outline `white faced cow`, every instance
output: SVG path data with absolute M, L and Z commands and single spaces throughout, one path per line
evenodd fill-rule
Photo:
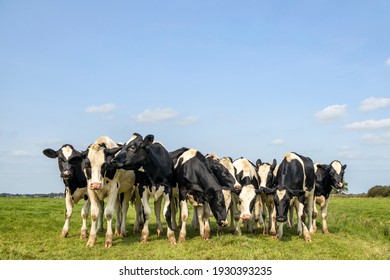
M 248 229 L 251 233 L 252 229 L 252 221 L 263 223 L 262 215 L 257 215 L 262 207 L 260 198 L 257 194 L 257 190 L 259 189 L 259 180 L 255 165 L 247 159 L 242 157 L 233 161 L 233 165 L 236 170 L 236 176 L 239 186 L 237 190 L 240 210 L 239 223 L 236 223 L 236 234 L 241 234 L 240 224 L 243 222 L 247 222 Z M 237 206 L 237 196 L 233 196 L 233 200 Z
M 268 195 L 261 190 L 266 188 L 270 189 L 274 188 L 276 180 L 277 166 L 277 162 L 275 158 L 272 163 L 273 164 L 267 163 L 263 163 L 259 158 L 256 163 L 260 186 L 259 187 L 261 191 L 260 193 L 262 201 L 263 209 L 263 218 L 264 220 L 263 235 L 268 235 L 269 233 L 272 237 L 276 236 L 276 226 L 275 219 L 273 219 L 273 214 L 275 210 L 274 205 L 274 199 L 272 194 Z M 268 226 L 266 221 L 267 219 L 267 213 L 268 215 Z
M 69 164 L 68 159 L 72 156 L 80 154 L 71 144 L 66 144 L 56 151 L 49 148 L 44 150 L 43 154 L 50 158 L 58 158 L 58 166 L 60 171 L 60 175 L 63 180 L 65 187 L 65 203 L 66 205 L 65 222 L 63 227 L 61 236 L 67 237 L 69 230 L 70 220 L 73 212 L 74 204 L 84 198 L 84 203 L 81 211 L 82 223 L 80 238 L 86 238 L 88 235 L 87 224 L 86 220 L 89 212 L 90 205 L 90 201 L 87 194 L 87 180 L 82 169 L 84 162 L 74 165 Z M 99 228 L 102 228 L 102 220 L 100 216 L 99 223 Z
M 152 211 L 149 205 L 149 200 L 151 196 L 155 202 L 155 209 L 158 225 L 158 234 L 161 235 L 163 231 L 160 219 L 161 205 L 163 197 L 164 200 L 163 214 L 166 220 L 168 229 L 167 234 L 168 241 L 172 244 L 176 243 L 171 220 L 171 209 L 172 187 L 174 183 L 173 178 L 173 164 L 168 152 L 159 142 L 154 142 L 154 135 L 147 135 L 144 140 L 141 135 L 135 133 L 128 141 L 116 154 L 111 162 L 116 168 L 130 170 L 139 170 L 142 166 L 145 176 L 144 181 L 139 186 L 139 190 L 143 208 L 144 208 L 144 216 L 145 220 L 141 235 L 141 242 L 148 242 L 149 232 L 148 222 Z
M 314 233 L 312 223 L 313 205 L 315 176 L 313 163 L 311 159 L 300 155 L 296 153 L 289 152 L 284 157 L 279 166 L 277 174 L 277 186 L 271 189 L 267 188 L 264 188 L 265 193 L 269 194 L 273 194 L 275 206 L 275 218 L 279 225 L 277 236 L 278 239 L 281 239 L 283 234 L 283 223 L 287 221 L 288 212 L 290 205 L 295 203 L 294 200 L 296 200 L 298 205 L 298 231 L 299 235 L 303 234 L 304 240 L 311 242 L 311 233 Z M 306 226 L 304 219 L 304 208 L 306 202 L 308 218 L 308 225 Z
M 100 137 L 92 144 L 88 148 L 82 155 L 76 155 L 70 158 L 69 162 L 76 165 L 84 159 L 86 160 L 85 171 L 88 181 L 88 193 L 91 200 L 91 216 L 92 222 L 89 239 L 86 246 L 94 246 L 97 238 L 96 231 L 96 219 L 99 214 L 99 209 L 98 204 L 100 200 L 107 198 L 107 204 L 104 213 L 107 223 L 107 228 L 105 242 L 105 247 L 111 247 L 113 243 L 112 221 L 115 208 L 118 202 L 118 194 L 123 193 L 124 197 L 122 201 L 121 212 L 117 211 L 117 225 L 115 231 L 116 235 L 126 236 L 126 216 L 128 209 L 131 192 L 134 186 L 135 179 L 135 175 L 133 171 L 117 170 L 110 165 L 113 154 L 121 148 L 109 137 Z
M 186 235 L 186 224 L 188 217 L 188 211 L 187 198 L 196 210 L 194 211 L 198 216 L 200 235 L 202 239 L 209 239 L 210 235 L 210 227 L 209 223 L 210 209 L 216 219 L 219 226 L 227 226 L 226 215 L 226 208 L 222 188 L 220 184 L 207 163 L 205 156 L 195 149 L 182 148 L 170 153 L 174 166 L 175 179 L 179 187 L 179 197 L 181 213 L 181 228 L 179 237 L 179 241 L 185 241 Z
M 322 223 L 322 230 L 325 234 L 329 233 L 327 222 L 327 216 L 328 206 L 330 195 L 332 188 L 338 189 L 342 189 L 344 186 L 344 173 L 347 165 L 342 165 L 340 161 L 334 159 L 329 165 L 316 163 L 314 166 L 316 176 L 315 189 L 314 199 L 313 226 L 315 232 L 317 230 L 316 223 L 317 214 L 318 214 L 315 204 L 317 204 L 321 207 Z

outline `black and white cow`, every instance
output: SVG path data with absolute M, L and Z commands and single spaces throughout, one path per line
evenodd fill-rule
M 162 198 L 164 198 L 163 214 L 167 223 L 167 238 L 171 244 L 175 244 L 176 242 L 172 226 L 171 215 L 171 208 L 172 186 L 174 185 L 173 170 L 173 164 L 169 154 L 160 142 L 154 142 L 154 135 L 147 135 L 144 139 L 140 134 L 134 133 L 133 135 L 114 157 L 111 162 L 116 168 L 130 170 L 138 170 L 142 167 L 146 176 L 144 183 L 139 186 L 139 190 L 142 203 L 144 210 L 144 216 L 145 220 L 141 235 L 141 242 L 147 242 L 149 235 L 149 229 L 148 224 L 151 213 L 151 209 L 149 205 L 149 198 L 152 197 L 157 202 L 156 207 L 161 204 Z M 158 234 L 161 234 L 163 231 L 160 220 L 158 223 Z M 157 220 L 159 218 L 160 210 L 155 208 Z
M 233 165 L 236 170 L 236 176 L 239 186 L 237 190 L 238 196 L 238 202 L 236 196 L 233 196 L 233 200 L 235 205 L 239 204 L 239 221 L 236 225 L 236 234 L 241 234 L 240 224 L 243 222 L 246 222 L 250 233 L 253 229 L 252 222 L 263 223 L 262 216 L 260 213 L 262 206 L 260 196 L 258 196 L 259 182 L 258 176 L 255 165 L 252 162 L 245 158 L 241 157 L 233 161 Z
M 259 185 L 260 190 L 267 188 L 270 189 L 275 188 L 277 169 L 277 162 L 275 158 L 271 164 L 262 162 L 259 158 L 256 163 L 260 187 Z M 268 235 L 269 233 L 272 237 L 276 236 L 276 226 L 275 219 L 273 219 L 273 212 L 275 211 L 274 204 L 274 199 L 272 194 L 268 195 L 264 192 L 261 192 L 260 195 L 262 200 L 263 210 L 262 215 L 263 213 L 264 224 L 263 231 L 263 235 Z M 267 213 L 268 215 L 268 226 L 267 223 Z
M 58 159 L 58 165 L 61 177 L 65 186 L 65 202 L 66 206 L 65 221 L 62 231 L 61 236 L 68 237 L 70 221 L 75 203 L 77 203 L 82 199 L 84 199 L 84 203 L 81 211 L 82 223 L 80 238 L 84 238 L 88 237 L 87 220 L 90 208 L 90 201 L 87 194 L 87 180 L 82 169 L 85 162 L 81 162 L 76 165 L 71 165 L 67 160 L 72 156 L 80 154 L 80 151 L 75 150 L 73 146 L 69 144 L 65 144 L 60 149 L 56 151 L 50 148 L 43 150 L 43 154 L 49 158 Z M 102 220 L 100 216 L 98 228 L 102 229 Z
M 181 213 L 181 228 L 179 237 L 179 241 L 185 241 L 186 237 L 186 224 L 188 217 L 188 210 L 187 199 L 196 209 L 196 213 L 198 217 L 200 234 L 202 239 L 209 239 L 210 235 L 210 227 L 209 223 L 210 209 L 216 219 L 219 226 L 227 226 L 226 215 L 226 208 L 221 186 L 209 167 L 206 160 L 205 156 L 195 149 L 182 148 L 170 153 L 174 166 L 175 179 L 179 187 L 179 197 Z
M 218 181 L 222 188 L 222 192 L 224 197 L 227 214 L 230 211 L 232 203 L 232 191 L 235 191 L 234 187 L 236 180 L 226 167 L 221 163 L 219 157 L 215 154 L 206 154 L 205 156 L 207 165 L 214 175 Z M 196 213 L 194 213 L 192 221 L 192 225 L 197 229 L 199 228 L 199 224 Z M 218 225 L 218 234 L 222 233 L 222 227 Z
M 298 211 L 298 231 L 299 235 L 303 234 L 304 240 L 311 242 L 311 234 L 315 232 L 313 231 L 312 218 L 313 210 L 314 188 L 315 180 L 314 165 L 311 159 L 292 152 L 290 152 L 285 155 L 278 168 L 277 175 L 277 185 L 272 189 L 266 188 L 262 189 L 268 194 L 274 194 L 275 211 L 275 218 L 279 225 L 277 236 L 278 239 L 281 239 L 283 234 L 283 223 L 287 222 L 289 207 L 294 204 L 296 199 Z M 308 218 L 308 225 L 306 226 L 304 219 L 304 207 L 306 203 Z
M 107 198 L 107 202 L 104 214 L 107 221 L 107 228 L 105 242 L 105 247 L 111 247 L 113 243 L 112 220 L 116 208 L 121 210 L 116 212 L 117 216 L 116 222 L 115 235 L 119 235 L 126 236 L 126 217 L 129 206 L 129 202 L 131 194 L 135 181 L 135 175 L 133 171 L 117 170 L 110 165 L 113 154 L 119 150 L 120 146 L 108 137 L 104 136 L 97 139 L 94 144 L 91 144 L 86 151 L 79 155 L 72 156 L 68 161 L 72 164 L 77 164 L 85 159 L 85 172 L 88 182 L 88 192 L 91 202 L 91 217 L 92 223 L 87 246 L 91 247 L 95 245 L 97 237 L 96 233 L 96 220 L 99 215 L 100 210 L 98 206 L 99 202 Z M 123 193 L 122 205 L 118 208 L 118 194 Z
M 235 231 L 236 227 L 235 228 L 235 224 L 240 228 L 238 224 L 240 219 L 239 201 L 238 197 L 239 191 L 241 188 L 241 186 L 236 177 L 236 169 L 233 164 L 233 159 L 230 157 L 224 157 L 219 160 L 219 161 L 228 171 L 232 176 L 234 178 L 234 182 L 233 189 L 231 192 L 231 199 L 230 212 L 229 210 L 230 216 L 230 230 L 235 232 L 237 235 L 241 233 L 241 231 Z
M 329 165 L 316 163 L 314 166 L 316 177 L 315 187 L 314 202 L 313 223 L 314 233 L 317 229 L 316 224 L 316 219 L 318 214 L 316 206 L 317 203 L 321 207 L 322 223 L 322 230 L 325 234 L 329 233 L 327 222 L 327 216 L 328 206 L 330 195 L 332 188 L 338 189 L 342 189 L 344 186 L 344 173 L 347 165 L 342 165 L 339 160 L 333 160 Z

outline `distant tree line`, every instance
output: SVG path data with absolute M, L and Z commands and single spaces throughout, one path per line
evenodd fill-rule
M 64 193 L 56 193 L 42 194 L 36 193 L 38 194 L 16 194 L 4 193 L 0 193 L 0 197 L 20 197 L 39 198 L 37 197 L 46 198 L 62 198 L 64 197 Z
M 377 185 L 368 190 L 367 196 L 370 197 L 390 197 L 390 186 L 385 186 Z

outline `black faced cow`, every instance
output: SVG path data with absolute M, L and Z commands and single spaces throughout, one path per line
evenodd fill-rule
M 327 222 L 327 216 L 328 206 L 330 195 L 332 188 L 338 189 L 342 189 L 344 186 L 344 173 L 347 165 L 342 165 L 340 161 L 334 159 L 329 165 L 325 164 L 321 164 L 317 163 L 314 165 L 316 177 L 314 198 L 313 227 L 315 232 L 317 228 L 316 225 L 316 219 L 318 213 L 315 204 L 317 204 L 321 207 L 322 221 L 322 230 L 325 234 L 329 233 Z
M 232 202 L 232 191 L 235 191 L 234 187 L 236 180 L 226 167 L 221 163 L 219 157 L 214 154 L 206 154 L 205 156 L 208 167 L 212 172 L 218 181 L 222 188 L 227 214 L 231 208 Z M 196 229 L 199 228 L 199 224 L 197 215 L 193 214 L 192 224 Z M 218 234 L 222 232 L 222 227 L 218 225 Z
M 304 240 L 311 242 L 311 233 L 314 233 L 312 223 L 315 175 L 313 162 L 310 158 L 302 156 L 296 153 L 289 152 L 284 157 L 279 166 L 277 174 L 277 186 L 272 189 L 264 188 L 264 191 L 268 194 L 272 193 L 274 197 L 276 221 L 280 223 L 277 235 L 277 239 L 281 239 L 283 234 L 283 223 L 287 221 L 288 212 L 290 205 L 296 203 L 298 207 L 298 231 L 299 235 L 303 234 Z M 307 207 L 308 221 L 308 225 L 307 227 L 304 221 L 304 210 L 305 202 Z
M 98 217 L 100 210 L 98 206 L 99 202 L 107 197 L 107 205 L 104 212 L 105 217 L 107 221 L 107 227 L 105 243 L 105 247 L 111 247 L 113 243 L 112 221 L 115 208 L 120 208 L 122 211 L 116 211 L 117 219 L 115 235 L 119 235 L 126 236 L 126 215 L 128 210 L 130 197 L 132 191 L 134 187 L 135 179 L 135 175 L 133 171 L 117 170 L 110 165 L 112 154 L 119 150 L 120 146 L 108 137 L 104 136 L 97 139 L 94 144 L 91 144 L 86 151 L 79 155 L 72 156 L 68 161 L 72 164 L 77 164 L 84 159 L 86 162 L 84 170 L 87 176 L 88 184 L 88 193 L 91 200 L 91 217 L 92 221 L 89 239 L 86 246 L 94 246 L 96 242 L 96 218 Z M 121 207 L 117 207 L 118 197 L 122 192 L 124 196 Z
M 90 201 L 87 194 L 87 180 L 82 169 L 84 162 L 74 165 L 69 164 L 68 159 L 72 156 L 79 154 L 81 154 L 69 144 L 64 144 L 59 150 L 47 149 L 43 150 L 43 154 L 50 158 L 58 158 L 58 166 L 60 171 L 60 175 L 63 180 L 65 187 L 65 202 L 66 206 L 65 221 L 61 235 L 65 238 L 68 234 L 70 221 L 75 203 L 77 203 L 82 199 L 84 199 L 84 203 L 81 211 L 82 223 L 80 238 L 86 238 L 88 235 L 87 224 L 86 222 L 90 207 Z M 99 223 L 99 228 L 102 229 L 102 220 L 100 216 Z
M 179 197 L 181 213 L 181 219 L 182 223 L 180 232 L 179 241 L 185 241 L 186 235 L 186 222 L 188 218 L 188 213 L 187 198 L 196 210 L 198 217 L 201 239 L 209 239 L 210 235 L 209 216 L 210 218 L 210 209 L 216 219 L 219 226 L 226 226 L 226 208 L 221 186 L 207 164 L 205 156 L 195 149 L 183 148 L 170 153 L 174 166 L 175 179 L 179 187 Z
M 176 241 L 172 227 L 171 214 L 171 209 L 172 187 L 174 183 L 173 178 L 173 164 L 168 152 L 159 142 L 154 142 L 154 135 L 148 135 L 143 139 L 141 135 L 135 133 L 128 141 L 116 154 L 111 162 L 116 168 L 130 170 L 138 170 L 142 167 L 147 178 L 144 183 L 139 186 L 140 195 L 144 211 L 145 221 L 141 236 L 141 242 L 147 242 L 149 235 L 148 221 L 151 215 L 151 209 L 149 205 L 149 198 L 151 197 L 157 202 L 157 206 L 161 204 L 162 197 L 164 202 L 163 214 L 167 223 L 167 236 L 170 243 L 175 245 Z M 162 234 L 162 228 L 160 222 L 158 232 Z M 157 209 L 156 217 L 159 217 L 159 210 Z

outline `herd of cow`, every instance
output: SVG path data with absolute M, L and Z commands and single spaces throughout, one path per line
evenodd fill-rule
M 294 213 L 297 213 L 297 231 L 307 241 L 311 241 L 311 235 L 315 233 L 317 212 L 315 204 L 320 205 L 322 216 L 322 232 L 329 233 L 326 219 L 329 199 L 332 188 L 344 188 L 343 177 L 346 166 L 335 160 L 328 164 L 314 164 L 311 159 L 292 152 L 286 153 L 279 166 L 274 158 L 272 163 L 264 163 L 259 160 L 254 164 L 244 157 L 233 160 L 229 157 L 220 158 L 213 154 L 204 154 L 192 148 L 181 148 L 175 151 L 169 152 L 151 135 L 144 137 L 136 133 L 124 144 L 117 143 L 108 137 L 100 137 L 83 152 L 75 150 L 72 145 L 66 144 L 56 151 L 52 149 L 44 149 L 43 154 L 50 158 L 57 158 L 61 176 L 65 185 L 66 215 L 61 235 L 67 237 L 74 204 L 83 199 L 81 238 L 88 238 L 87 246 L 95 246 L 97 234 L 103 227 L 103 213 L 107 223 L 105 246 L 110 248 L 113 243 L 112 221 L 115 212 L 116 216 L 115 235 L 126 237 L 126 217 L 130 202 L 134 202 L 135 210 L 134 232 L 141 232 L 141 242 L 147 242 L 149 235 L 148 223 L 152 211 L 148 201 L 152 198 L 158 227 L 157 232 L 160 236 L 163 232 L 160 216 L 161 208 L 167 224 L 167 237 L 170 243 L 176 244 L 175 230 L 180 230 L 178 241 L 186 241 L 186 223 L 189 217 L 188 202 L 192 204 L 194 211 L 192 224 L 199 228 L 200 236 L 204 239 L 210 238 L 210 225 L 209 220 L 212 213 L 218 223 L 218 232 L 228 225 L 228 214 L 231 214 L 230 227 L 237 234 L 241 234 L 241 225 L 245 223 L 250 231 L 254 225 L 263 228 L 263 234 L 281 239 L 283 234 L 283 223 L 288 227 L 293 226 Z M 87 217 L 90 211 L 91 225 L 89 235 L 87 229 Z M 180 224 L 176 219 L 176 213 L 180 213 Z

